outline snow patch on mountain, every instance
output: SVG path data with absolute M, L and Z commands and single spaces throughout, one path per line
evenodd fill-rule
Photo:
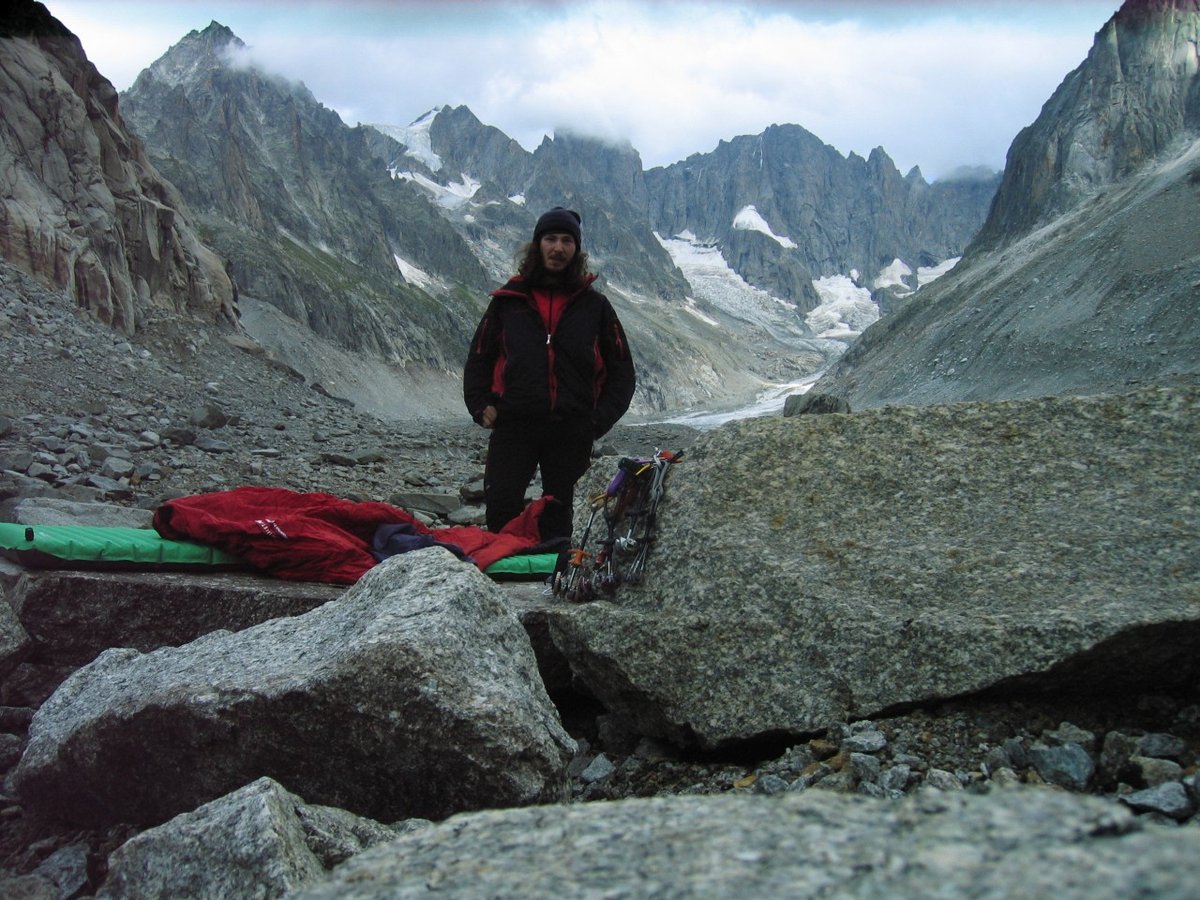
M 929 267 L 918 267 L 917 272 L 917 278 L 918 288 L 935 280 L 950 271 L 961 259 L 961 257 L 954 257 L 944 261 L 937 266 Z
M 757 231 L 766 235 L 787 249 L 794 249 L 798 246 L 789 238 L 775 234 L 768 223 L 757 210 L 754 205 L 749 205 L 742 208 L 735 216 L 732 224 L 734 229 Z
M 805 317 L 808 326 L 820 337 L 838 340 L 851 340 L 881 317 L 879 307 L 871 298 L 871 290 L 860 285 L 860 274 L 854 269 L 849 276 L 836 275 L 815 279 L 813 283 L 822 303 Z M 871 284 L 875 290 L 892 288 L 895 297 L 907 297 L 952 269 L 962 257 L 954 257 L 932 267 L 918 267 L 916 274 L 917 286 L 913 290 L 910 280 L 914 273 L 910 267 L 898 258 L 881 270 Z
M 442 284 L 441 279 L 437 278 L 414 264 L 397 255 L 393 256 L 402 275 L 407 282 L 425 290 L 440 286 Z
M 856 337 L 871 324 L 880 318 L 879 306 L 871 300 L 871 292 L 847 276 L 836 275 L 814 279 L 813 284 L 822 302 L 819 306 L 807 314 L 806 321 L 810 329 L 820 337 L 841 340 L 848 340 Z
M 804 336 L 795 305 L 749 284 L 727 264 L 718 246 L 700 241 L 690 232 L 684 232 L 670 239 L 655 235 L 690 284 L 694 293 L 686 309 L 694 315 L 703 315 L 706 321 L 713 322 L 713 317 L 699 307 L 704 306 L 719 313 L 762 328 L 778 339 L 791 340 Z
M 912 269 L 899 258 L 895 258 L 889 265 L 882 269 L 872 285 L 876 289 L 892 287 L 900 287 L 911 293 L 912 289 L 911 284 L 905 280 L 913 275 Z
M 430 126 L 442 108 L 438 107 L 429 111 L 408 126 L 401 126 L 374 124 L 370 126 L 405 146 L 407 155 L 419 161 L 435 172 L 440 171 L 443 165 L 441 158 L 433 151 L 430 136 Z
M 480 182 L 464 174 L 460 181 L 443 185 L 418 172 L 402 171 L 393 168 L 389 170 L 393 178 L 413 182 L 426 191 L 436 204 L 446 209 L 457 209 L 470 201 L 481 186 Z

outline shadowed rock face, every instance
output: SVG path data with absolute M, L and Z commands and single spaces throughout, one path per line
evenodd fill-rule
M 575 672 L 595 695 L 646 733 L 709 749 L 785 734 L 799 735 L 887 710 L 1021 683 L 1026 690 L 1102 692 L 1135 687 L 1140 678 L 1183 685 L 1197 674 L 1194 649 L 1199 636 L 1195 462 L 1199 392 L 1152 390 L 1125 397 L 885 409 L 853 414 L 753 420 L 723 427 L 702 440 L 674 472 L 646 584 L 622 589 L 615 600 L 547 611 L 551 632 Z
M 220 260 L 198 240 L 183 212 L 180 196 L 149 163 L 140 140 L 127 130 L 118 110 L 116 91 L 86 58 L 79 42 L 39 4 L 18 0 L 0 12 L 0 103 L 5 111 L 0 136 L 0 168 L 6 188 L 0 203 L 0 256 L 52 286 L 67 289 L 77 303 L 117 329 L 130 334 L 153 312 L 191 313 L 211 321 L 233 317 L 233 288 Z

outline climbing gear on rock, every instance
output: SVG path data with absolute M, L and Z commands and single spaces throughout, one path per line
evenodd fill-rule
M 673 464 L 681 460 L 683 453 L 660 449 L 650 458 L 621 458 L 615 474 L 604 491 L 589 500 L 591 511 L 580 542 L 566 553 L 565 564 L 554 576 L 552 593 L 573 602 L 584 602 L 602 595 L 611 595 L 621 583 L 636 584 L 643 579 L 647 559 L 657 536 L 656 526 L 659 506 L 663 498 L 666 478 Z M 603 515 L 606 532 L 594 551 L 587 548 L 598 515 Z

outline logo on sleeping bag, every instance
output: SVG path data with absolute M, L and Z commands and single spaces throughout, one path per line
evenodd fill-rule
M 266 536 L 286 540 L 287 535 L 274 519 L 267 518 L 255 520 L 255 523 Z

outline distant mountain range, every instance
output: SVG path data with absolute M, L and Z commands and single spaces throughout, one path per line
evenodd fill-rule
M 777 125 L 666 167 L 644 170 L 636 149 L 560 132 L 530 152 L 464 107 L 435 109 L 410 126 L 347 126 L 304 87 L 237 62 L 240 39 L 218 22 L 184 36 L 119 96 L 87 60 L 78 41 L 39 4 L 21 0 L 0 14 L 0 51 L 19 63 L 0 67 L 5 127 L 0 133 L 0 161 L 12 187 L 0 200 L 0 253 L 127 334 L 157 322 L 194 318 L 243 331 L 304 377 L 386 418 L 420 395 L 431 415 L 462 414 L 457 381 L 466 343 L 491 288 L 506 277 L 539 212 L 554 205 L 574 206 L 584 217 L 584 244 L 630 334 L 640 378 L 634 413 L 652 415 L 747 402 L 767 383 L 797 382 L 829 370 L 818 386 L 859 406 L 1092 390 L 1196 372 L 1200 251 L 1197 202 L 1200 87 L 1197 77 L 1198 0 L 1132 0 L 1099 31 L 1092 51 L 1014 142 L 1003 175 L 969 170 L 929 184 L 917 169 L 901 175 L 883 149 L 846 158 L 798 125 Z
M 207 241 L 231 264 L 248 330 L 299 369 L 361 403 L 365 388 L 320 367 L 302 340 L 284 337 L 278 316 L 258 306 L 264 302 L 339 350 L 397 365 L 456 376 L 466 342 L 488 291 L 512 272 L 514 251 L 530 235 L 536 215 L 555 204 L 576 207 L 584 217 L 585 246 L 631 335 L 641 378 L 636 408 L 645 412 L 751 397 L 762 382 L 802 378 L 824 368 L 894 295 L 915 289 L 917 270 L 959 256 L 985 217 L 999 175 L 927 184 L 917 170 L 902 176 L 883 151 L 846 158 L 798 126 L 777 126 L 664 169 L 644 171 L 636 149 L 560 133 L 530 152 L 462 107 L 436 109 L 411 126 L 347 127 L 304 88 L 232 61 L 242 43 L 227 27 L 216 23 L 186 36 L 142 74 L 120 100 L 126 122 L 143 138 L 155 166 L 181 190 Z M 823 304 L 821 279 L 841 279 L 827 288 Z

